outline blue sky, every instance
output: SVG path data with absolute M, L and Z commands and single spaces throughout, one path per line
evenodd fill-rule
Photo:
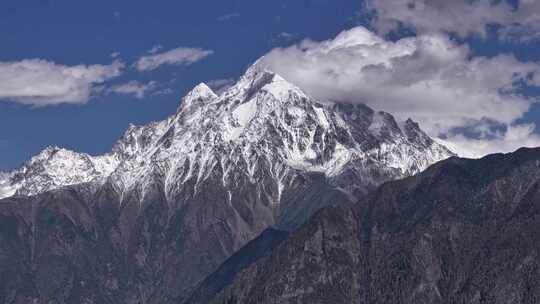
M 84 104 L 51 106 L 37 108 L 15 102 L 0 102 L 0 169 L 13 168 L 49 144 L 94 154 L 106 152 L 127 127 L 128 123 L 140 124 L 164 118 L 174 112 L 183 94 L 199 82 L 238 77 L 246 67 L 273 47 L 305 37 L 328 39 L 343 29 L 354 25 L 354 14 L 361 7 L 357 1 L 341 0 L 271 1 L 231 0 L 163 1 L 154 4 L 147 1 L 83 1 L 61 0 L 50 1 L 36 0 L 0 1 L 0 35 L 2 42 L 0 61 L 9 62 L 38 58 L 69 66 L 81 64 L 111 64 L 111 53 L 120 52 L 119 58 L 127 64 L 133 63 L 154 46 L 159 45 L 165 50 L 181 47 L 191 47 L 212 50 L 212 55 L 190 66 L 166 66 L 156 70 L 142 73 L 131 69 L 109 82 L 119 84 L 134 80 L 144 82 L 153 81 L 164 82 L 162 89 L 170 89 L 169 93 L 137 99 L 130 95 L 112 94 L 94 98 Z M 281 37 L 280 33 L 289 33 L 291 37 Z
M 539 91 L 540 76 L 535 79 L 537 63 L 540 59 L 540 43 L 536 36 L 538 25 L 534 18 L 539 6 L 512 1 L 504 5 L 481 0 L 470 7 L 469 1 L 412 0 L 363 2 L 358 0 L 280 0 L 268 1 L 236 0 L 160 1 L 156 3 L 141 1 L 8 0 L 0 2 L 0 83 L 0 129 L 0 170 L 14 168 L 50 144 L 92 154 L 106 153 L 130 123 L 140 124 L 163 119 L 174 112 L 182 96 L 197 83 L 235 79 L 256 59 L 268 53 L 267 64 L 318 98 L 367 103 L 376 108 L 416 119 L 434 136 L 446 140 L 457 149 L 473 146 L 478 147 L 470 155 L 510 150 L 520 145 L 536 145 L 540 108 L 535 104 Z M 472 115 L 457 112 L 451 116 L 437 116 L 454 108 L 447 94 L 455 90 L 467 95 L 471 92 L 483 92 L 463 103 L 478 103 L 474 109 L 463 108 Z M 318 67 L 336 71 L 339 86 L 317 91 L 320 83 L 307 81 L 297 76 L 308 70 L 316 81 L 333 84 Z M 344 57 L 359 69 L 384 66 L 388 69 L 372 74 L 340 70 Z M 399 57 L 372 49 L 373 43 L 401 52 L 409 47 L 412 53 Z M 406 90 L 421 83 L 428 86 L 430 79 L 437 79 L 437 90 L 422 92 Z M 474 79 L 485 78 L 481 81 L 462 81 L 454 71 L 474 65 L 469 73 Z M 324 47 L 337 44 L 340 37 L 349 37 L 353 44 L 327 52 Z M 367 63 L 359 59 L 364 51 L 382 55 L 380 61 Z M 434 105 L 428 100 L 411 100 L 416 96 L 429 95 L 442 102 Z M 412 99 L 402 104 L 393 98 L 408 91 Z M 288 64 L 303 61 L 317 63 L 317 67 Z M 384 75 L 393 70 L 386 80 L 373 79 L 373 75 Z M 487 77 L 509 81 L 498 83 Z M 403 85 L 413 77 L 417 82 Z M 19 71 L 34 68 L 30 74 Z M 409 63 L 416 67 L 402 70 Z M 303 39 L 312 39 L 312 43 L 303 43 Z M 517 82 L 508 90 L 508 82 Z M 147 65 L 139 65 L 145 57 Z M 518 90 L 518 82 L 526 82 Z M 80 72 L 85 76 L 74 79 Z M 495 101 L 484 103 L 483 98 Z M 366 25 L 366 32 L 359 29 Z

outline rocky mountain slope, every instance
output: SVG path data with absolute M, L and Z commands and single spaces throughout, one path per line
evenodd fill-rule
M 270 228 L 261 233 L 257 238 L 251 241 L 234 254 L 213 273 L 207 277 L 198 285 L 196 289 L 185 302 L 188 303 L 207 303 L 212 300 L 212 297 L 228 286 L 233 282 L 237 275 L 249 267 L 258 260 L 269 255 L 273 249 L 287 239 L 288 233 Z
M 320 211 L 312 219 L 275 248 L 272 253 L 262 257 L 239 273 L 228 286 L 213 294 L 209 294 L 208 282 L 201 286 L 189 303 L 468 303 L 537 303 L 540 299 L 540 168 L 540 148 L 520 150 L 512 154 L 488 156 L 480 160 L 452 158 L 438 163 L 416 176 L 385 184 L 366 200 L 352 207 L 333 207 Z
M 0 303 L 11 303 L 30 299 L 46 303 L 175 303 L 184 298 L 190 290 L 236 251 L 269 227 L 289 230 L 295 228 L 323 206 L 351 204 L 383 182 L 413 174 L 453 154 L 431 139 L 411 120 L 398 124 L 390 114 L 374 111 L 363 105 L 324 104 L 311 98 L 276 74 L 254 66 L 232 87 L 218 96 L 202 83 L 184 98 L 176 114 L 162 121 L 143 126 L 131 126 L 109 154 L 96 157 L 55 148 L 48 148 L 19 169 L 0 177 L 0 218 L 0 275 L 7 279 L 0 280 Z

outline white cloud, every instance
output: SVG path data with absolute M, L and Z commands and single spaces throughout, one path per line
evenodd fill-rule
M 159 45 L 154 45 L 151 49 L 147 51 L 150 54 L 155 54 L 164 48 L 162 47 L 164 46 L 157 44 Z
M 186 48 L 180 47 L 165 52 L 157 53 L 141 57 L 135 64 L 135 68 L 140 71 L 147 71 L 154 70 L 163 65 L 189 65 L 201 60 L 214 53 L 210 50 L 206 50 L 199 48 Z
M 428 34 L 400 40 L 396 42 L 387 41 L 362 27 L 358 27 L 342 33 L 332 40 L 317 42 L 307 40 L 291 47 L 274 49 L 258 63 L 267 67 L 303 88 L 315 97 L 325 100 L 348 102 L 361 102 L 397 115 L 401 120 L 410 117 L 420 122 L 423 128 L 433 136 L 446 136 L 457 141 L 455 133 L 457 129 L 471 129 L 483 140 L 502 140 L 510 144 L 514 136 L 510 133 L 516 130 L 522 130 L 524 126 L 514 125 L 529 109 L 533 101 L 519 94 L 519 83 L 538 85 L 539 68 L 537 64 L 520 62 L 512 56 L 499 56 L 491 58 L 472 57 L 468 47 L 456 45 L 444 35 Z M 502 125 L 509 128 L 503 135 L 494 130 L 493 125 Z
M 219 94 L 223 92 L 233 85 L 237 81 L 233 78 L 226 78 L 222 79 L 218 79 L 212 80 L 207 83 L 209 87 L 213 90 L 218 94 Z
M 521 124 L 523 125 L 510 126 L 506 131 L 496 135 L 495 137 L 486 139 L 486 138 L 477 139 L 467 137 L 461 134 L 452 135 L 452 136 L 444 140 L 439 139 L 440 142 L 444 144 L 453 151 L 458 151 L 461 156 L 471 158 L 478 158 L 494 152 L 499 152 L 506 153 L 515 151 L 522 147 L 536 147 L 540 146 L 540 136 L 535 131 L 535 124 Z
M 240 13 L 236 12 L 232 13 L 231 13 L 223 15 L 218 17 L 217 20 L 218 21 L 222 22 L 230 20 L 234 18 L 237 18 L 241 16 Z
M 25 59 L 27 60 L 8 62 L 0 62 L 0 100 L 12 101 L 37 106 L 43 106 L 64 103 L 82 104 L 87 102 L 96 91 L 100 85 L 110 79 L 120 75 L 124 66 L 120 61 L 115 61 L 109 65 L 84 65 L 68 66 L 54 63 L 50 61 L 38 59 Z
M 296 35 L 291 33 L 286 32 L 282 32 L 276 35 L 271 39 L 271 43 L 276 45 L 280 44 L 291 43 L 296 37 Z
M 159 84 L 155 81 L 144 83 L 133 81 L 117 85 L 109 85 L 110 80 L 123 74 L 125 66 L 123 62 L 118 59 L 121 53 L 115 52 L 110 55 L 114 61 L 108 65 L 82 65 L 68 66 L 41 59 L 27 59 L 19 61 L 0 62 L 0 101 L 8 101 L 37 106 L 46 106 L 66 103 L 77 104 L 84 104 L 96 95 L 114 93 L 131 95 L 139 99 L 149 95 L 162 95 L 171 93 L 171 89 L 159 88 Z M 189 65 L 211 55 L 213 51 L 196 48 L 179 48 L 163 52 L 159 52 L 163 47 L 159 45 L 155 45 L 148 51 L 148 55 L 142 57 L 132 66 L 140 71 L 154 70 L 163 65 Z
M 111 92 L 119 94 L 131 95 L 139 99 L 144 98 L 149 93 L 153 91 L 157 88 L 158 84 L 156 81 L 151 81 L 146 83 L 142 83 L 138 81 L 129 81 L 129 82 L 113 86 L 108 89 L 108 92 Z
M 161 88 L 163 89 L 158 89 L 152 92 L 152 96 L 165 95 L 169 95 L 174 93 L 176 92 L 172 89 L 170 88 Z
M 286 32 L 282 32 L 276 36 L 278 36 L 278 38 L 286 40 L 290 40 L 294 38 L 295 36 L 294 34 Z
M 464 37 L 474 34 L 485 35 L 488 25 L 496 25 L 500 27 L 499 32 L 502 37 L 524 39 L 535 37 L 540 29 L 540 2 L 533 0 L 521 0 L 516 8 L 510 5 L 508 1 L 475 0 L 369 0 L 365 3 L 367 9 L 376 13 L 376 17 L 373 24 L 380 32 L 386 33 L 396 29 L 401 25 L 414 28 L 420 33 L 443 32 L 452 32 Z

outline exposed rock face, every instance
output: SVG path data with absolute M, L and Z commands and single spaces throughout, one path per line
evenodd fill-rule
M 271 254 L 260 259 L 235 277 L 234 282 L 213 296 L 213 303 L 490 303 L 538 303 L 540 299 L 540 155 L 540 149 L 522 149 L 512 154 L 489 156 L 480 160 L 452 158 L 438 163 L 419 175 L 384 185 L 368 199 L 352 208 L 338 207 L 323 210 L 273 250 Z
M 273 73 L 253 67 L 235 85 L 218 97 L 204 84 L 198 86 L 184 98 L 177 112 L 166 120 L 143 126 L 131 126 L 109 154 L 96 157 L 54 148 L 45 150 L 19 170 L 0 176 L 0 190 L 6 198 L 0 201 L 0 299 L 5 303 L 17 303 L 33 299 L 41 303 L 176 303 L 185 298 L 193 288 L 230 256 L 269 227 L 292 230 L 325 205 L 349 205 L 383 182 L 416 173 L 434 162 L 453 154 L 433 141 L 412 120 L 399 125 L 390 114 L 374 111 L 362 105 L 322 104 L 306 95 L 299 89 Z

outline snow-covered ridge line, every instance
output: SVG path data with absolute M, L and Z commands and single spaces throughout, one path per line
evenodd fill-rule
M 114 154 L 107 154 L 100 156 L 93 156 L 83 153 L 79 153 L 65 149 L 53 146 L 49 146 L 28 161 L 20 168 L 10 172 L 0 175 L 0 198 L 16 195 L 31 195 L 66 186 L 100 180 L 111 174 L 116 168 L 120 160 Z
M 353 192 L 368 185 L 376 185 L 389 178 L 396 178 L 416 173 L 434 162 L 452 155 L 450 151 L 430 138 L 411 120 L 398 124 L 390 114 L 374 111 L 364 105 L 320 103 L 280 76 L 254 65 L 236 84 L 218 96 L 205 84 L 198 85 L 184 97 L 176 113 L 167 119 L 142 126 L 131 125 L 109 153 L 101 156 L 92 156 L 50 146 L 14 172 L 0 174 L 0 198 L 16 195 L 31 195 L 70 185 L 92 182 L 99 183 L 112 182 L 121 194 L 137 190 L 142 196 L 159 180 L 171 197 L 190 179 L 195 179 L 194 192 L 200 183 L 217 172 L 222 175 L 223 184 L 233 188 L 238 176 L 247 174 L 253 181 L 261 170 L 270 174 L 280 190 L 294 172 L 313 171 L 324 173 L 338 188 Z

